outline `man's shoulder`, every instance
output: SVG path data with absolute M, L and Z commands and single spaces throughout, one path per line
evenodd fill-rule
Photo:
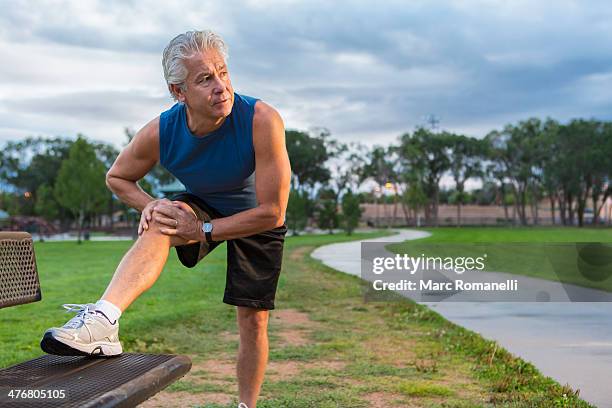
M 160 115 L 154 118 L 145 125 L 136 135 L 140 140 L 148 142 L 157 142 L 159 139 Z
M 159 116 L 159 118 L 166 119 L 175 117 L 180 111 L 183 105 L 179 102 L 178 102 L 174 104 L 170 107 L 170 108 L 162 112 Z
M 254 126 L 264 126 L 264 127 L 272 125 L 280 121 L 282 124 L 282 119 L 279 113 L 275 108 L 268 104 L 260 100 L 258 100 L 254 108 Z
M 253 120 L 253 142 L 256 152 L 266 151 L 274 145 L 280 140 L 284 140 L 285 134 L 283 121 L 277 110 L 270 105 L 262 101 L 258 101 L 255 107 L 255 112 Z

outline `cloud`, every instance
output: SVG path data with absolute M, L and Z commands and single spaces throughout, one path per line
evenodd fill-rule
M 237 91 L 262 98 L 278 108 L 288 127 L 303 129 L 322 125 L 343 141 L 358 140 L 369 144 L 385 143 L 423 123 L 426 115 L 437 114 L 444 129 L 482 136 L 490 130 L 530 116 L 551 116 L 563 121 L 576 116 L 610 118 L 612 99 L 605 93 L 612 81 L 612 25 L 612 6 L 603 1 L 578 2 L 567 0 L 538 2 L 477 0 L 469 1 L 389 1 L 379 8 L 366 1 L 269 1 L 205 1 L 166 2 L 158 1 L 120 1 L 56 2 L 0 1 L 0 51 L 5 62 L 0 67 L 0 119 L 0 140 L 29 134 L 84 133 L 121 143 L 123 126 L 138 128 L 171 105 L 162 76 L 160 61 L 162 49 L 175 34 L 196 28 L 210 28 L 222 34 L 230 48 L 230 70 Z

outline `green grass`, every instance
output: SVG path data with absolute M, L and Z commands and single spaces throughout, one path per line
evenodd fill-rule
M 471 227 L 451 228 L 425 228 L 432 236 L 422 239 L 389 245 L 389 249 L 396 253 L 424 254 L 428 256 L 473 257 L 487 255 L 485 271 L 504 272 L 575 284 L 612 292 L 612 228 L 555 228 L 548 227 L 514 228 Z M 603 243 L 599 246 L 586 246 L 586 243 Z
M 459 228 L 453 227 L 423 228 L 422 230 L 432 233 L 431 237 L 425 238 L 419 241 L 428 242 L 462 243 L 493 242 L 591 242 L 612 242 L 612 228 L 543 227 L 508 228 L 490 227 L 464 227 Z
M 351 238 L 344 235 L 291 237 L 287 239 L 277 298 L 277 310 L 271 313 L 270 337 L 271 341 L 270 365 L 297 364 L 300 372 L 266 377 L 259 408 L 368 407 L 371 400 L 384 401 L 390 406 L 456 407 L 589 407 L 573 391 L 540 374 L 532 365 L 517 358 L 476 334 L 451 323 L 427 308 L 397 296 L 393 301 L 364 303 L 361 279 L 334 271 L 309 257 L 309 252 L 317 246 L 328 243 L 375 236 L 355 234 Z M 225 274 L 225 248 L 219 247 L 194 269 L 180 267 L 174 251 L 165 269 L 155 286 L 138 299 L 122 317 L 121 336 L 125 350 L 131 352 L 171 352 L 191 355 L 194 361 L 192 373 L 163 392 L 185 405 L 189 395 L 204 396 L 221 393 L 232 399 L 235 395 L 235 379 L 230 375 L 216 378 L 200 364 L 213 359 L 233 360 L 237 349 L 235 314 L 234 308 L 222 303 Z M 73 242 L 59 243 L 36 243 L 36 251 L 43 291 L 43 302 L 0 310 L 0 366 L 4 367 L 42 354 L 38 347 L 40 336 L 48 326 L 63 324 L 70 316 L 59 309 L 61 303 L 82 303 L 94 301 L 99 297 L 130 242 L 89 242 L 79 245 Z M 306 344 L 291 344 L 284 340 L 284 327 L 274 322 L 275 312 L 293 310 L 308 316 L 310 323 L 301 329 Z M 210 402 L 200 406 L 210 408 L 224 408 L 237 406 Z
M 433 384 L 429 384 L 421 382 L 414 383 L 412 382 L 403 382 L 398 385 L 399 391 L 404 394 L 410 396 L 422 397 L 427 396 L 449 396 L 454 395 L 454 392 L 448 388 L 444 386 Z

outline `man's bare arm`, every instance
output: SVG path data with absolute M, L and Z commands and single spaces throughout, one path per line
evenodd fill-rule
M 111 167 L 106 176 L 106 183 L 108 187 L 121 201 L 141 212 L 147 204 L 155 199 L 141 189 L 137 182 L 145 176 L 153 167 L 157 162 L 159 158 L 159 116 L 144 126 L 121 152 Z
M 238 213 L 229 217 L 217 219 L 212 222 L 214 227 L 212 237 L 216 240 L 224 240 L 247 236 L 265 231 L 283 225 L 289 196 L 291 171 L 290 165 L 285 143 L 285 131 L 283 122 L 277 111 L 265 103 L 258 101 L 255 107 L 255 115 L 253 121 L 253 141 L 255 152 L 256 167 L 255 172 L 255 186 L 258 203 L 258 207 Z

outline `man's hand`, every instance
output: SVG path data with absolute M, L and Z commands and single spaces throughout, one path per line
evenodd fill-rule
M 162 225 L 167 226 L 164 228 L 160 228 L 160 232 L 165 235 L 180 237 L 188 241 L 202 241 L 202 230 L 201 232 L 202 222 L 197 217 L 189 205 L 180 201 L 172 201 L 155 206 L 153 213 L 154 220 Z
M 138 235 L 140 235 L 149 228 L 149 223 L 152 219 L 154 210 L 157 206 L 162 205 L 172 205 L 172 201 L 165 199 L 161 199 L 155 200 L 149 202 L 144 208 L 141 214 L 140 222 L 138 228 Z

